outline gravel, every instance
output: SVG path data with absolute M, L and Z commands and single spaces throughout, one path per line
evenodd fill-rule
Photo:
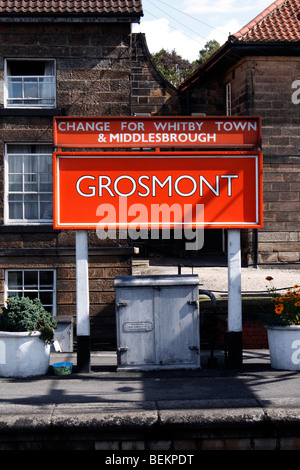
M 296 285 L 300 285 L 300 269 L 283 269 L 242 268 L 242 272 L 241 276 L 242 282 L 242 293 L 261 294 L 268 294 L 269 289 L 283 290 L 283 291 Z M 190 268 L 184 267 L 180 270 L 182 274 L 198 274 L 199 278 L 200 288 L 210 290 L 216 295 L 226 294 L 228 290 L 228 271 L 227 267 L 196 267 Z M 133 268 L 133 275 L 159 275 L 178 274 L 178 264 L 170 265 L 166 265 L 161 262 L 161 265 L 151 265 L 148 260 L 136 262 Z M 271 277 L 271 280 L 267 280 L 266 277 Z

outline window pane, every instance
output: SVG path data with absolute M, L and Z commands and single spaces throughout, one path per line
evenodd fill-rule
M 22 156 L 14 156 L 10 155 L 8 159 L 8 169 L 9 173 L 22 173 Z
M 49 174 L 50 172 L 52 175 L 52 157 L 48 155 L 39 155 L 39 165 L 40 165 L 39 169 L 40 173 L 45 173 Z
M 52 292 L 40 292 L 39 297 L 41 301 L 44 306 L 47 305 L 52 305 L 53 301 L 53 296 Z
M 38 195 L 36 194 L 25 194 L 24 197 L 24 201 L 25 219 L 37 219 L 39 218 L 38 207 Z
M 38 272 L 36 271 L 24 271 L 24 287 L 25 289 L 30 288 L 30 289 L 34 288 L 37 289 L 38 287 Z
M 38 157 L 34 155 L 24 155 L 24 172 L 27 173 L 36 173 L 38 170 Z
M 14 194 L 10 194 L 9 197 L 9 202 L 14 202 L 12 203 L 18 202 L 22 202 L 23 200 L 23 195 L 18 193 Z
M 8 93 L 7 105 L 14 107 L 53 107 L 55 104 L 55 64 L 54 60 L 7 60 L 7 78 L 6 78 Z
M 49 222 L 53 217 L 53 208 L 52 157 L 52 147 L 46 144 L 30 145 L 26 144 L 22 145 L 11 144 L 6 147 L 12 153 L 7 156 L 9 173 L 8 176 L 8 200 L 9 204 L 8 213 L 9 220 L 19 220 Z M 20 155 L 15 154 L 20 153 Z
M 8 95 L 9 99 L 14 98 L 22 98 L 22 80 L 18 79 L 10 78 L 8 80 Z
M 10 297 L 14 295 L 22 295 L 31 299 L 39 298 L 46 310 L 53 314 L 54 304 L 53 306 L 55 289 L 54 282 L 54 271 L 32 270 L 16 270 L 16 271 L 7 271 L 7 283 L 8 291 L 7 296 Z
M 53 305 L 46 305 L 46 304 L 44 305 L 42 301 L 41 301 L 43 305 L 43 306 L 47 312 L 49 312 L 52 316 L 53 314 Z
M 9 219 L 18 219 L 22 220 L 23 218 L 23 204 L 20 202 L 10 202 L 9 205 Z
M 30 77 L 32 78 L 24 78 L 24 98 L 37 98 L 39 97 L 38 86 L 38 79 L 36 78 Z
M 40 288 L 43 289 L 52 289 L 54 280 L 53 279 L 53 272 L 51 271 L 40 271 Z
M 53 204 L 51 200 L 50 202 L 46 203 L 41 203 L 40 206 L 40 215 L 41 219 L 50 220 L 53 218 Z
M 37 192 L 38 190 L 37 174 L 25 174 L 24 177 L 24 191 L 27 192 Z
M 9 175 L 9 191 L 16 192 L 22 192 L 23 188 L 22 175 L 20 174 L 13 174 Z
M 46 174 L 42 174 L 41 176 L 40 174 L 40 184 L 39 186 L 40 192 L 52 193 L 53 187 L 52 178 L 51 176 Z
M 9 291 L 8 294 L 8 298 L 16 296 L 22 296 L 22 292 L 20 291 Z
M 12 272 L 8 272 L 8 277 L 7 275 L 8 283 L 8 288 L 9 290 L 14 289 L 22 289 L 22 271 L 16 271 Z
M 37 294 L 37 292 L 35 292 L 25 291 L 24 293 L 24 297 L 27 297 L 31 299 L 32 300 L 33 300 L 38 297 Z

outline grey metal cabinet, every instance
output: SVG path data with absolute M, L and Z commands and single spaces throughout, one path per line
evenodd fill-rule
M 117 339 L 118 363 L 118 369 L 133 369 L 137 370 L 185 368 L 200 368 L 200 362 L 199 301 L 199 280 L 197 275 L 172 275 L 168 276 L 121 276 L 115 278 Z

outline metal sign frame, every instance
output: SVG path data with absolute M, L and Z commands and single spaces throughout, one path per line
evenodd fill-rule
M 55 152 L 53 161 L 54 175 L 54 229 L 95 229 L 101 227 L 100 206 L 111 205 L 117 216 L 111 223 L 102 223 L 118 229 L 127 229 L 136 224 L 134 217 L 124 217 L 124 211 L 135 205 L 143 206 L 146 219 L 137 223 L 142 228 L 215 228 L 262 228 L 262 152 L 256 152 L 178 152 L 95 152 Z M 154 206 L 174 208 L 176 204 L 179 218 L 166 221 L 150 218 Z M 204 219 L 197 220 L 195 210 L 192 218 L 187 219 L 186 212 L 198 204 L 204 204 Z M 151 179 L 157 180 L 156 193 L 151 187 Z M 114 185 L 118 179 L 124 179 L 119 183 L 118 190 Z M 136 188 L 135 193 L 131 195 L 133 184 Z M 126 182 L 128 189 L 120 189 Z M 103 185 L 100 189 L 100 180 Z M 149 194 L 146 198 L 146 189 Z
M 109 117 L 60 117 L 53 117 L 54 166 L 55 204 L 57 204 L 57 193 L 59 172 L 57 170 L 57 155 L 65 155 L 65 149 L 76 149 L 69 156 L 74 157 L 89 149 L 103 150 L 107 149 L 132 149 L 141 149 L 154 150 L 151 154 L 164 158 L 161 148 L 170 150 L 170 155 L 174 158 L 175 152 L 186 153 L 186 149 L 209 150 L 215 154 L 218 149 L 225 159 L 230 152 L 239 150 L 239 156 L 243 159 L 243 152 L 254 152 L 258 156 L 257 165 L 256 206 L 260 221 L 250 227 L 255 228 L 262 228 L 262 184 L 261 121 L 260 117 L 226 116 L 193 116 Z M 228 320 L 227 355 L 229 367 L 240 367 L 242 363 L 242 318 L 241 295 L 241 262 L 240 229 L 228 225 Z M 87 229 L 76 230 L 76 277 L 77 289 L 76 294 L 77 336 L 77 372 L 89 372 L 91 367 L 89 342 L 90 334 L 89 311 L 88 262 L 88 244 Z M 146 152 L 137 152 L 136 158 L 148 157 Z M 91 157 L 94 153 L 88 152 L 84 156 Z M 121 154 L 126 158 L 125 150 Z

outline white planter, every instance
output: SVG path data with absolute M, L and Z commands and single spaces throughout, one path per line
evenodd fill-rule
M 32 376 L 43 375 L 48 372 L 50 360 L 50 345 L 41 340 L 39 331 L 30 333 L 26 332 L 8 332 L 0 331 L 0 377 L 28 377 Z
M 274 369 L 289 370 L 300 370 L 300 325 L 291 326 L 277 326 L 267 327 L 268 338 L 270 357 L 271 365 Z

